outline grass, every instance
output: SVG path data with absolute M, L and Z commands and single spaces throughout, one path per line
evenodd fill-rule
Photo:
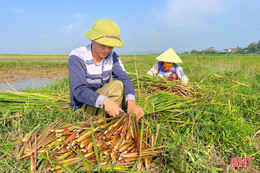
M 138 103 L 144 108 L 147 115 L 144 119 L 149 125 L 153 133 L 157 135 L 157 145 L 167 145 L 169 152 L 160 155 L 152 165 L 153 168 L 161 169 L 164 172 L 171 172 L 174 170 L 180 170 L 183 172 L 252 172 L 259 169 L 260 161 L 260 132 L 260 108 L 259 104 L 260 78 L 260 55 L 180 55 L 181 59 L 185 62 L 181 65 L 189 79 L 189 85 L 193 87 L 193 92 L 201 94 L 191 98 L 178 96 L 174 94 L 163 91 L 155 91 L 149 94 L 145 94 L 147 90 L 155 87 L 155 84 L 172 85 L 176 83 L 172 82 L 170 83 L 153 77 L 149 77 L 144 74 L 157 62 L 154 55 L 137 55 L 134 62 L 134 55 L 126 55 L 122 57 L 125 68 L 130 75 L 136 88 L 139 86 L 143 95 L 137 99 Z M 58 118 L 62 119 L 68 123 L 86 120 L 81 114 L 77 114 L 59 106 L 39 106 L 40 103 L 45 103 L 45 101 L 34 99 L 30 97 L 27 102 L 22 103 L 18 106 L 18 110 L 13 108 L 5 109 L 3 104 L 0 118 L 14 116 L 17 112 L 22 113 L 22 117 L 0 120 L 0 157 L 1 161 L 0 172 L 27 172 L 30 165 L 29 161 L 17 160 L 15 158 L 17 151 L 15 150 L 17 139 L 22 138 L 24 134 L 32 130 L 39 125 L 45 127 L 50 124 Z M 68 78 L 64 78 L 58 82 L 52 84 L 44 88 L 26 90 L 27 93 L 40 93 L 48 95 L 54 95 L 66 101 L 69 95 Z M 251 168 L 235 168 L 230 167 L 231 157 L 254 157 Z M 38 172 L 43 172 L 46 168 L 38 161 Z M 245 83 L 248 87 L 241 85 L 235 82 Z M 56 66 L 60 63 L 65 68 L 64 62 L 57 62 Z M 138 84 L 136 78 L 136 69 L 138 73 Z M 0 62 L 0 70 L 2 66 L 5 62 Z M 43 67 L 45 68 L 50 67 L 51 63 Z M 216 74 L 224 78 L 219 78 L 213 75 Z M 22 64 L 10 67 L 8 68 L 18 67 Z M 28 69 L 34 66 L 28 65 Z M 137 94 L 139 97 L 139 92 L 137 89 Z
M 18 70 L 24 69 L 25 70 L 40 69 L 44 69 L 61 68 L 67 68 L 67 62 L 52 61 L 48 61 L 32 60 L 25 61 L 21 60 L 17 60 L 19 61 L 0 61 L 0 70 L 7 70 L 11 69 Z
M 32 55 L 28 54 L 30 55 L 18 54 L 1 54 L 0 57 L 0 59 L 10 59 L 8 60 L 17 59 L 28 60 L 33 59 L 31 60 L 44 59 L 68 59 L 68 55 Z

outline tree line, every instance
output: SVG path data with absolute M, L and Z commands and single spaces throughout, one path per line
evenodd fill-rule
M 218 51 L 211 47 L 205 50 L 196 50 L 194 49 L 190 51 L 183 52 L 183 54 L 260 54 L 260 40 L 257 42 L 252 42 L 247 46 L 243 48 L 243 47 L 238 46 L 235 48 L 225 49 L 221 51 Z

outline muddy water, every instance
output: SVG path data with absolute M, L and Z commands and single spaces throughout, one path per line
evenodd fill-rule
M 50 83 L 55 81 L 55 79 L 59 79 L 60 78 L 65 77 L 69 74 L 67 69 L 50 69 L 46 70 L 42 69 L 37 70 L 33 69 L 34 70 L 7 70 L 1 71 L 0 69 L 0 91 L 9 90 L 17 90 L 29 88 L 38 88 L 46 85 Z
M 0 91 L 6 91 L 4 90 L 14 91 L 23 89 L 34 88 L 39 88 L 47 85 L 55 81 L 55 79 L 43 78 L 37 78 L 35 79 L 29 79 L 21 81 L 16 81 L 10 82 L 0 83 Z
M 31 88 L 37 88 L 48 85 L 49 84 L 57 79 L 68 76 L 68 69 L 66 68 L 51 68 L 49 69 L 0 69 L 0 91 L 9 90 L 17 90 Z M 30 60 L 35 60 L 32 58 L 12 58 L 9 57 L 5 58 L 0 58 L 0 61 L 15 61 L 19 60 L 23 61 Z M 36 60 L 49 61 L 57 61 L 66 62 L 69 60 L 67 59 L 45 58 L 41 58 L 43 59 L 38 59 Z

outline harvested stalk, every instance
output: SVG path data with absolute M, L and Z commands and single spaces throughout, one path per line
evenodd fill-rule
M 150 136 L 148 132 L 144 130 L 142 131 L 143 135 L 142 139 L 140 138 L 138 122 L 135 115 L 124 114 L 115 118 L 104 118 L 97 121 L 94 124 L 90 122 L 91 118 L 88 121 L 71 124 L 66 125 L 59 120 L 55 121 L 44 129 L 36 128 L 22 139 L 23 143 L 18 145 L 21 147 L 19 154 L 17 155 L 17 159 L 24 159 L 31 158 L 31 170 L 35 172 L 37 163 L 37 158 L 48 158 L 50 162 L 48 162 L 51 171 L 58 172 L 63 172 L 64 167 L 71 167 L 79 165 L 88 170 L 94 169 L 94 164 L 100 163 L 100 168 L 115 167 L 123 169 L 133 167 L 137 159 L 141 160 L 139 166 L 149 168 L 153 156 L 165 152 L 162 148 L 165 146 L 157 147 L 150 145 Z M 54 166 L 50 164 L 54 162 Z M 99 124 L 109 122 L 105 124 Z

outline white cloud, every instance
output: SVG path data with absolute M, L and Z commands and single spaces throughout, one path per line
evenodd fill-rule
M 88 14 L 87 13 L 83 13 L 77 12 L 73 14 L 74 17 L 81 18 L 88 16 Z
M 204 18 L 208 15 L 222 12 L 225 8 L 224 4 L 223 4 L 222 0 L 167 0 L 164 8 L 159 11 L 159 9 L 157 9 L 157 17 L 161 22 L 165 23 L 169 26 L 171 22 L 173 27 L 178 22 L 178 26 L 188 24 L 192 24 L 200 22 L 203 22 L 203 18 Z
M 25 13 L 25 10 L 21 8 L 12 8 L 11 11 L 17 13 L 21 13 L 19 14 Z
M 75 21 L 74 23 L 67 24 L 67 25 L 60 28 L 60 33 L 65 34 L 80 33 L 84 33 L 86 28 L 89 28 L 87 27 L 86 27 L 84 22 L 79 21 Z
M 63 27 L 63 30 L 69 31 L 74 30 L 80 26 L 81 22 L 76 22 L 74 23 L 68 24 L 67 26 Z

